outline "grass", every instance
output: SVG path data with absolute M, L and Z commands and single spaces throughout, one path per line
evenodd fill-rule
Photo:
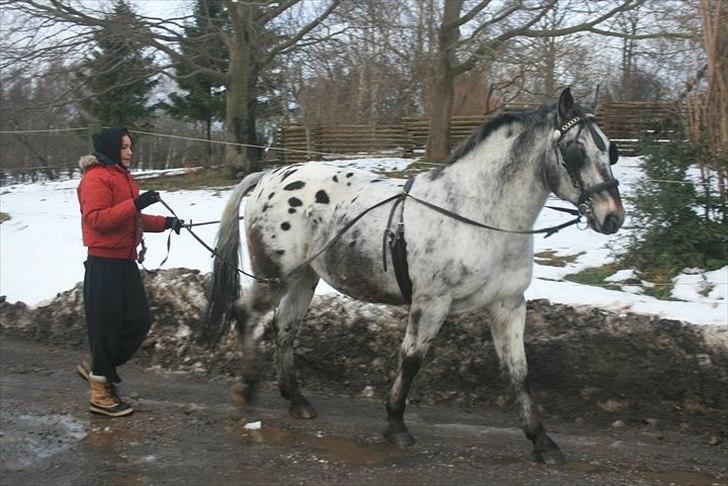
M 614 264 L 608 264 L 598 267 L 587 268 L 577 273 L 564 276 L 564 279 L 570 281 L 575 282 L 580 284 L 597 286 L 619 291 L 620 286 L 606 281 L 606 278 L 612 275 L 621 268 L 618 265 L 613 263 Z
M 232 178 L 224 168 L 210 168 L 197 170 L 183 174 L 175 175 L 164 175 L 156 177 L 137 179 L 141 191 L 149 190 L 168 191 L 191 190 L 205 188 L 228 187 L 236 184 L 240 180 Z
M 677 274 L 673 269 L 664 269 L 642 274 L 644 279 L 655 284 L 655 287 L 646 287 L 644 294 L 663 300 L 677 300 L 672 297 L 672 291 L 674 287 L 672 280 Z
M 11 218 L 9 214 L 2 212 L 0 212 L 0 223 L 10 220 Z
M 668 272 L 662 273 L 641 274 L 642 280 L 656 284 L 653 287 L 642 285 L 640 281 L 627 281 L 616 283 L 606 281 L 606 278 L 614 274 L 619 270 L 629 268 L 625 263 L 617 262 L 597 267 L 591 267 L 574 274 L 566 275 L 564 279 L 570 281 L 586 285 L 590 285 L 615 290 L 620 290 L 623 285 L 632 285 L 642 287 L 644 295 L 651 296 L 661 300 L 677 300 L 672 297 L 672 292 L 673 288 L 672 281 L 673 274 Z
M 585 254 L 585 252 L 581 252 L 574 255 L 569 255 L 557 256 L 555 251 L 551 250 L 548 250 L 537 253 L 534 255 L 536 263 L 543 265 L 557 267 L 564 267 L 568 264 L 575 262 L 579 256 Z
M 715 285 L 707 281 L 703 283 L 703 284 L 698 292 L 701 296 L 708 297 L 709 295 L 715 287 Z

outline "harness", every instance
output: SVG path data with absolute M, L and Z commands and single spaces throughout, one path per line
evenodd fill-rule
M 435 211 L 461 222 L 478 227 L 507 233 L 522 234 L 537 234 L 544 233 L 546 238 L 567 227 L 578 223 L 592 212 L 592 195 L 619 185 L 619 181 L 614 178 L 610 180 L 584 188 L 581 178 L 577 174 L 580 167 L 584 164 L 586 155 L 584 148 L 579 139 L 584 126 L 587 127 L 595 143 L 600 150 L 605 150 L 605 144 L 594 128 L 592 121 L 597 118 L 592 114 L 588 113 L 574 117 L 555 129 L 554 136 L 557 149 L 561 153 L 562 162 L 570 176 L 574 185 L 580 192 L 576 209 L 547 206 L 548 208 L 574 215 L 577 217 L 559 225 L 533 230 L 511 230 L 499 228 L 478 222 L 411 195 L 410 191 L 415 177 L 408 179 L 391 209 L 384 232 L 382 248 L 384 273 L 387 273 L 387 248 L 389 248 L 396 280 L 401 292 L 407 303 L 411 305 L 412 289 L 412 282 L 409 276 L 404 225 L 404 200 L 409 198 Z M 562 143 L 563 136 L 575 125 L 579 125 L 579 130 L 574 140 L 566 148 Z M 610 162 L 613 166 L 618 161 L 618 150 L 616 145 L 610 143 L 609 154 Z M 395 213 L 399 207 L 399 221 L 394 230 L 391 229 Z
M 414 182 L 414 176 L 406 181 L 401 194 L 395 201 L 392 207 L 388 218 L 387 225 L 384 231 L 382 248 L 383 260 L 383 267 L 385 274 L 387 271 L 387 246 L 390 249 L 395 276 L 399 288 L 407 303 L 411 304 L 412 288 L 412 283 L 409 275 L 407 258 L 406 243 L 404 232 L 404 203 Z M 399 215 L 399 221 L 394 231 L 390 230 L 394 215 L 399 206 L 401 207 Z
M 578 170 L 583 166 L 586 156 L 584 146 L 579 140 L 584 127 L 586 126 L 596 146 L 602 151 L 606 149 L 603 139 L 598 134 L 592 123 L 597 119 L 589 112 L 575 117 L 556 127 L 553 136 L 556 143 L 556 149 L 561 156 L 562 164 L 566 169 L 575 187 L 581 192 L 577 202 L 578 212 L 584 216 L 591 214 L 593 202 L 591 196 L 604 190 L 619 186 L 619 181 L 615 178 L 585 188 L 581 179 L 578 175 Z M 567 146 L 563 145 L 562 141 L 565 134 L 577 124 L 579 127 L 576 136 Z M 619 156 L 618 146 L 610 142 L 609 152 L 610 164 L 613 165 L 617 163 Z
M 591 213 L 591 196 L 596 193 L 619 185 L 618 180 L 614 179 L 585 188 L 576 173 L 584 162 L 585 151 L 579 140 L 584 125 L 586 125 L 595 143 L 602 150 L 606 149 L 604 143 L 592 125 L 595 116 L 587 113 L 576 117 L 557 127 L 553 136 L 565 166 L 576 188 L 580 190 L 577 209 L 545 206 L 577 217 L 559 225 L 533 230 L 512 230 L 495 227 L 470 219 L 412 195 L 410 191 L 414 183 L 414 177 L 408 179 L 404 185 L 402 192 L 386 198 L 367 208 L 352 219 L 325 245 L 286 275 L 287 277 L 300 271 L 334 244 L 359 220 L 369 212 L 390 202 L 394 202 L 389 215 L 383 238 L 382 250 L 383 256 L 383 269 L 387 273 L 387 247 L 390 251 L 396 280 L 401 292 L 407 303 L 411 303 L 412 291 L 412 282 L 409 276 L 404 225 L 404 201 L 408 198 L 437 212 L 456 220 L 476 227 L 513 234 L 544 234 L 546 238 L 567 227 L 578 223 Z M 275 286 L 280 285 L 282 278 L 264 278 L 248 273 L 222 258 L 217 251 L 205 243 L 191 228 L 197 226 L 219 223 L 219 220 L 194 224 L 190 223 L 183 226 L 193 237 L 213 255 L 238 272 L 264 284 Z M 564 135 L 577 124 L 580 125 L 576 138 L 565 148 L 561 143 Z M 609 150 L 610 164 L 615 164 L 619 157 L 617 146 L 611 143 Z M 391 229 L 396 210 L 399 209 L 399 220 L 393 232 Z M 160 199 L 163 205 L 175 216 L 175 212 L 167 203 Z M 167 241 L 167 254 L 169 255 L 170 239 Z

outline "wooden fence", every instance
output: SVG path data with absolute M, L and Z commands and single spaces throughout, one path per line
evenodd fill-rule
M 398 156 L 411 156 L 425 148 L 429 132 L 429 117 L 405 117 L 399 125 L 341 125 L 329 126 L 318 124 L 309 125 L 293 124 L 282 126 L 278 136 L 278 145 L 287 150 L 281 151 L 279 156 L 282 162 L 291 163 L 337 156 L 351 156 L 356 154 L 389 153 Z M 679 115 L 673 103 L 619 102 L 609 102 L 598 105 L 596 112 L 601 127 L 609 138 L 617 144 L 624 155 L 639 154 L 640 144 L 644 138 L 671 130 L 671 123 Z M 456 116 L 451 118 L 450 130 L 453 147 L 464 140 L 486 120 L 502 112 L 532 109 L 537 105 L 526 103 L 508 103 L 489 116 Z

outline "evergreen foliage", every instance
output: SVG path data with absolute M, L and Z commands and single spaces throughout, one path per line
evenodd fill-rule
M 634 196 L 629 198 L 634 207 L 629 217 L 636 228 L 629 245 L 626 260 L 648 275 L 660 275 L 670 278 L 689 266 L 710 270 L 723 267 L 728 263 L 728 217 L 725 200 L 719 197 L 716 178 L 710 169 L 699 170 L 698 163 L 708 168 L 711 156 L 703 144 L 699 146 L 682 140 L 673 140 L 668 143 L 648 145 L 643 165 L 644 176 L 635 187 L 639 188 Z M 671 184 L 663 181 L 676 181 Z
M 129 26 L 135 22 L 135 14 L 129 5 L 124 0 L 120 0 L 106 19 L 109 23 L 94 35 L 97 46 L 92 55 L 82 64 L 77 79 L 82 97 L 81 105 L 84 111 L 103 126 L 116 126 L 135 127 L 144 126 L 144 121 L 153 109 L 147 103 L 150 90 L 159 82 L 154 78 L 155 71 L 153 57 L 144 55 L 142 47 L 132 40 L 129 34 Z
M 176 118 L 205 124 L 207 139 L 211 138 L 211 126 L 214 120 L 223 119 L 225 106 L 223 84 L 220 78 L 197 72 L 191 68 L 189 64 L 175 63 L 175 80 L 180 88 L 185 90 L 187 94 L 170 93 L 167 101 L 159 103 L 160 107 Z M 180 46 L 183 56 L 193 61 L 199 66 L 221 72 L 225 72 L 229 57 L 227 47 L 217 32 L 220 27 L 225 28 L 227 15 L 222 1 L 198 0 L 195 6 L 194 22 L 184 27 L 185 37 Z

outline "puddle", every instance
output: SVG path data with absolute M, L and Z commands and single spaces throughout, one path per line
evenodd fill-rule
M 13 470 L 23 469 L 54 455 L 72 446 L 88 435 L 88 426 L 70 415 L 60 414 L 39 415 L 0 413 L 2 428 L 2 434 L 0 438 L 3 454 L 2 461 L 4 467 Z
M 386 443 L 362 443 L 340 437 L 318 436 L 312 436 L 302 432 L 289 431 L 266 422 L 257 430 L 244 430 L 243 425 L 238 422 L 228 429 L 248 442 L 290 446 L 294 448 L 309 448 L 314 450 L 318 456 L 332 462 L 341 462 L 353 465 L 374 465 L 390 462 L 395 459 L 411 457 L 413 453 Z
M 650 480 L 663 482 L 667 484 L 675 485 L 706 486 L 717 485 L 721 486 L 725 485 L 728 478 L 724 475 L 712 475 L 703 473 L 684 471 L 670 471 L 648 472 L 643 471 L 639 474 L 644 478 Z

